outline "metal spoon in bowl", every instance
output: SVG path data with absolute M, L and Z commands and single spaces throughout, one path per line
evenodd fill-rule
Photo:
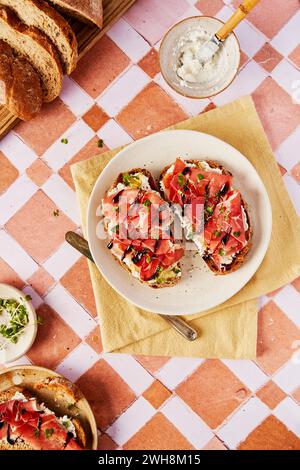
M 179 316 L 158 315 L 168 323 L 179 333 L 186 339 L 189 341 L 193 341 L 198 338 L 198 334 L 196 330 L 191 327 Z M 94 262 L 88 243 L 85 239 L 75 232 L 68 231 L 65 236 L 66 241 L 74 248 L 91 261 Z
M 197 57 L 200 62 L 204 64 L 211 61 L 213 57 L 222 45 L 225 40 L 233 30 L 248 14 L 256 5 L 260 0 L 244 0 L 239 6 L 232 16 L 229 19 L 215 34 L 215 35 L 203 44 L 200 48 L 197 53 Z

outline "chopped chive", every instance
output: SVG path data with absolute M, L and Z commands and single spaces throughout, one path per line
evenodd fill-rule
M 185 185 L 184 184 L 185 179 L 183 174 L 181 173 L 179 173 L 178 176 L 178 184 L 181 186 Z
M 61 143 L 66 145 L 67 143 L 68 145 L 68 139 L 66 138 L 62 138 L 61 141 Z
M 217 230 L 216 230 L 213 232 L 215 237 L 217 237 L 217 238 L 221 236 L 221 232 Z
M 49 429 L 45 429 L 45 436 L 47 439 L 53 435 L 54 431 L 54 429 L 52 428 L 47 428 Z

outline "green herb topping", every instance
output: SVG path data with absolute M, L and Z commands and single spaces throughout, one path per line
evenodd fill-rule
M 144 206 L 149 207 L 151 205 L 151 201 L 148 199 L 146 199 L 143 203 Z
M 54 429 L 52 428 L 47 428 L 49 429 L 45 429 L 45 436 L 47 439 L 51 437 L 53 435 L 54 431 Z
M 226 252 L 225 254 L 225 250 L 221 248 L 220 250 L 219 248 L 219 255 L 223 257 L 224 255 L 225 257 Z
M 235 237 L 239 237 L 241 234 L 241 232 L 240 231 L 237 231 L 233 232 L 233 234 Z
M 221 236 L 221 232 L 217 230 L 216 229 L 213 233 L 216 238 L 220 237 Z
M 68 139 L 66 138 L 62 138 L 61 141 L 61 143 L 66 145 L 67 143 L 68 145 Z
M 9 322 L 4 323 L 0 324 L 0 334 L 14 344 L 16 344 L 25 327 L 26 327 L 29 322 L 29 317 L 25 305 L 21 302 L 14 299 L 0 299 L 0 316 L 6 311 L 9 316 Z
M 179 173 L 178 176 L 178 184 L 181 186 L 183 186 L 185 181 L 185 178 L 183 174 L 181 173 Z
M 204 175 L 200 173 L 196 175 L 198 176 L 197 177 L 198 181 L 200 181 L 204 179 Z
M 114 233 L 117 233 L 115 232 L 119 229 L 119 225 L 117 225 L 110 230 Z
M 122 177 L 123 179 L 123 183 L 127 186 L 131 185 L 130 184 L 130 175 L 128 173 L 124 173 Z
M 207 206 L 205 210 L 210 216 L 213 212 L 213 207 L 209 206 Z

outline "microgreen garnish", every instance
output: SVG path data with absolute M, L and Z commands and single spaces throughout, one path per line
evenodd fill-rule
M 0 325 L 0 334 L 14 344 L 16 344 L 25 327 L 26 327 L 29 322 L 29 317 L 25 305 L 21 302 L 14 299 L 0 299 L 0 315 L 6 312 L 9 316 L 9 323 L 4 323 Z

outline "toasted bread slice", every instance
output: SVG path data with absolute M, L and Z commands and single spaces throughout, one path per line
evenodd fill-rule
M 141 279 L 141 269 L 133 261 L 135 257 L 131 251 L 123 253 L 119 252 L 119 246 L 118 241 L 114 240 L 113 235 L 111 234 L 112 238 L 108 246 L 121 266 L 130 273 L 133 277 L 138 278 L 140 282 L 148 285 L 153 288 L 158 288 L 171 287 L 178 283 L 181 277 L 181 273 L 180 262 L 178 261 L 166 269 L 162 269 L 153 276 L 153 278 L 146 280 Z M 117 178 L 107 192 L 107 194 L 111 194 L 116 190 L 120 189 L 120 185 L 124 185 L 124 190 L 129 189 L 139 189 L 141 193 L 154 192 L 159 196 L 159 193 L 154 178 L 148 170 L 139 168 L 136 168 L 124 173 L 119 174 Z M 182 247 L 174 242 L 174 240 L 169 240 L 173 245 L 172 249 L 176 250 Z M 108 222 L 107 220 L 103 222 L 107 231 L 108 229 Z
M 247 221 L 248 228 L 245 233 L 247 244 L 243 247 L 241 251 L 236 254 L 231 263 L 222 265 L 222 271 L 217 267 L 210 255 L 205 252 L 202 257 L 212 272 L 217 275 L 225 275 L 233 272 L 240 268 L 245 261 L 248 254 L 252 246 L 252 237 L 253 233 L 249 211 L 247 204 L 242 197 L 242 205 Z M 232 176 L 232 173 L 221 164 L 214 160 L 200 160 L 190 159 L 185 162 L 203 170 L 209 171 L 209 168 L 213 170 L 219 170 L 223 175 Z M 165 167 L 160 174 L 159 183 L 160 190 L 163 196 L 167 199 L 163 183 L 163 178 L 171 167 L 172 164 Z M 203 162 L 209 166 L 206 168 L 203 167 Z
M 102 0 L 47 0 L 61 9 L 61 11 L 82 21 L 89 24 L 94 24 L 100 28 L 102 28 L 103 24 L 103 9 Z
M 69 410 L 70 404 L 76 408 L 76 402 L 83 397 L 82 396 L 77 388 L 73 387 L 68 381 L 60 377 L 56 377 L 47 379 L 36 386 L 36 390 L 40 392 L 42 390 L 47 392 L 47 389 L 51 390 L 52 396 L 54 391 L 56 396 L 55 403 L 46 401 L 46 406 L 51 409 L 56 408 L 63 410 L 61 411 Z M 14 386 L 3 392 L 0 392 L 0 403 L 4 403 L 13 399 L 16 393 L 21 393 L 28 401 L 32 398 L 36 398 L 34 394 L 25 388 L 18 386 Z M 17 439 L 13 445 L 9 443 L 6 438 L 0 439 L 0 450 L 35 450 L 31 445 L 20 438 Z M 86 448 L 86 435 L 79 418 L 68 415 L 70 420 L 74 426 L 76 433 L 76 441 L 82 448 Z M 59 416 L 56 414 L 57 420 Z M 66 413 L 61 413 L 62 415 Z
M 27 60 L 15 56 L 10 46 L 0 39 L 0 103 L 7 106 L 11 112 L 21 119 L 26 121 L 36 116 L 41 109 L 42 103 L 42 90 L 39 76 Z
M 78 50 L 76 36 L 69 24 L 58 12 L 43 0 L 1 0 L 1 5 L 11 8 L 27 26 L 37 28 L 45 34 L 50 39 L 57 49 L 59 53 L 65 74 L 66 73 L 70 75 L 76 66 L 78 57 Z
M 50 40 L 36 28 L 27 26 L 21 22 L 17 15 L 13 11 L 6 7 L 0 6 L 0 39 L 8 43 L 16 52 L 19 56 L 28 60 L 33 67 L 39 74 L 41 79 L 43 92 L 43 98 L 45 102 L 49 102 L 55 99 L 60 93 L 62 86 L 62 77 L 63 79 L 62 69 L 58 55 Z

